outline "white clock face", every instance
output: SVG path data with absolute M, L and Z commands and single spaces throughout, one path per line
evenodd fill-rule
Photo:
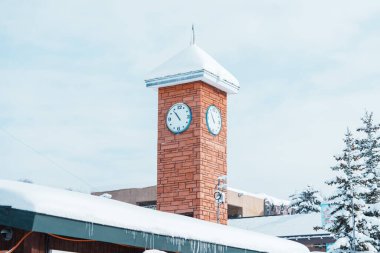
M 214 135 L 218 135 L 222 127 L 222 119 L 220 111 L 216 106 L 212 105 L 208 107 L 206 114 L 206 121 L 209 132 Z
M 176 103 L 168 110 L 166 118 L 166 123 L 169 130 L 174 133 L 177 134 L 181 133 L 187 130 L 190 125 L 192 118 L 191 108 L 184 103 Z

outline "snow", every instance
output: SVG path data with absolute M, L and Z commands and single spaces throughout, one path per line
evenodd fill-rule
M 158 250 L 152 249 L 154 250 L 146 250 L 142 253 L 166 253 L 166 252 Z
M 204 221 L 183 216 L 158 211 L 140 207 L 134 205 L 97 196 L 32 184 L 28 184 L 20 182 L 4 180 L 0 180 L 0 205 L 10 206 L 15 209 L 30 211 L 38 213 L 111 226 L 169 236 L 176 238 L 181 238 L 252 250 L 274 253 L 299 253 L 310 252 L 305 246 L 298 243 L 275 237 L 254 232 Z
M 228 224 L 231 226 L 249 230 L 275 236 L 288 236 L 309 235 L 313 235 L 328 234 L 330 233 L 323 230 L 314 231 L 316 230 L 312 229 L 317 226 L 321 226 L 321 215 L 318 213 L 313 213 L 309 214 L 284 215 L 278 216 L 267 216 L 251 218 L 230 219 Z
M 314 189 L 312 185 L 307 185 L 307 187 L 303 189 L 303 190 L 299 192 L 297 191 L 293 194 L 290 196 L 291 200 L 290 202 L 290 206 L 294 211 L 296 214 L 309 213 L 319 213 L 321 210 L 321 203 L 323 200 L 318 190 Z
M 100 197 L 109 198 L 107 199 L 112 199 L 112 195 L 108 193 L 104 193 L 100 195 Z
M 145 78 L 146 85 L 149 87 L 164 87 L 188 82 L 192 81 L 201 80 L 226 92 L 232 94 L 236 94 L 240 88 L 238 80 L 228 71 L 223 67 L 214 59 L 197 45 L 193 44 L 171 58 L 155 69 Z M 206 71 L 204 73 L 200 73 L 201 69 Z M 197 73 L 200 75 L 195 75 Z
M 251 193 L 241 190 L 234 188 L 228 187 L 228 190 L 238 193 L 240 193 L 244 195 L 251 196 L 261 199 L 266 199 L 271 203 L 277 206 L 286 205 L 287 207 L 290 203 L 290 201 L 277 198 L 274 197 L 264 193 Z
M 331 246 L 330 251 L 332 251 L 340 249 L 342 247 L 349 248 L 351 247 L 350 242 L 347 237 L 343 237 L 343 238 L 336 239 L 338 240 Z

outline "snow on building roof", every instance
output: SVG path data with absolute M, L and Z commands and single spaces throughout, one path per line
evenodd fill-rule
M 230 219 L 228 224 L 231 226 L 249 230 L 258 232 L 270 235 L 284 237 L 288 237 L 309 235 L 313 235 L 330 234 L 323 230 L 314 231 L 316 230 L 312 229 L 317 226 L 321 226 L 321 213 L 313 213 L 311 214 L 281 215 L 282 216 L 268 216 L 248 218 L 234 219 Z
M 223 67 L 219 63 L 203 50 L 195 44 L 193 44 L 188 47 L 159 66 L 155 69 L 146 77 L 145 82 L 147 87 L 157 87 L 155 88 L 170 86 L 200 80 L 228 93 L 229 94 L 236 94 L 240 88 L 238 80 L 228 71 Z
M 0 180 L 0 206 L 8 206 L 15 210 L 22 210 L 39 214 L 49 215 L 49 217 L 61 217 L 73 221 L 82 221 L 86 222 L 86 230 L 88 224 L 92 224 L 89 236 L 99 236 L 99 233 L 94 233 L 93 228 L 96 224 L 106 225 L 108 229 L 115 227 L 124 229 L 124 235 L 129 231 L 142 231 L 154 235 L 158 235 L 167 236 L 171 240 L 166 239 L 168 243 L 172 240 L 181 239 L 192 240 L 219 245 L 226 247 L 231 247 L 256 252 L 287 253 L 300 253 L 309 252 L 306 247 L 298 243 L 275 237 L 228 226 L 217 224 L 183 216 L 153 210 L 144 208 L 114 200 L 82 193 L 25 183 L 5 180 Z M 160 250 L 167 250 L 167 249 L 154 247 Z M 54 229 L 60 229 L 55 226 Z M 110 234 L 105 236 L 109 238 Z M 203 252 L 209 252 L 208 249 Z
M 284 205 L 289 205 L 290 203 L 290 201 L 277 198 L 274 197 L 266 194 L 264 193 L 251 193 L 241 190 L 234 188 L 228 187 L 228 190 L 235 192 L 240 193 L 244 195 L 251 196 L 261 199 L 265 199 L 274 204 L 279 206 L 283 204 Z

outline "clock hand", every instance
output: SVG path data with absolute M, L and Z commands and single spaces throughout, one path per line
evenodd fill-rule
M 175 112 L 174 112 L 178 119 L 181 121 L 181 120 L 177 113 Z
M 214 117 L 212 113 L 211 112 L 212 119 L 215 124 L 215 122 Z

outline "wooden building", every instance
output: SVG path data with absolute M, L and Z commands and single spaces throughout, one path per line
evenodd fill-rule
M 22 253 L 46 253 L 55 250 L 84 253 L 92 252 L 107 253 L 137 253 L 142 252 L 146 249 L 158 249 L 166 252 L 205 253 L 223 252 L 228 253 L 252 253 L 261 252 L 284 253 L 303 253 L 310 252 L 302 245 L 288 240 L 200 220 L 189 217 L 149 209 L 97 196 L 20 182 L 0 180 L 0 229 L 2 236 L 0 243 L 0 251 Z

